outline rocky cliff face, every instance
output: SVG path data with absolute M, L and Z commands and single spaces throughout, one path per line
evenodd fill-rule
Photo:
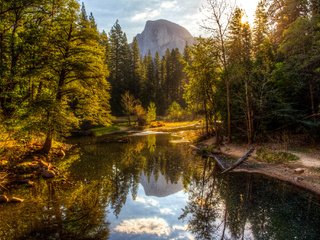
M 141 53 L 142 57 L 143 56 L 147 55 L 150 49 L 152 56 L 155 56 L 155 53 L 158 52 L 160 56 L 164 56 L 166 49 L 173 49 L 178 48 L 181 53 L 182 53 L 186 45 L 186 44 L 191 45 L 194 43 L 194 38 L 186 29 L 179 25 L 169 21 L 165 20 L 157 20 L 155 21 L 147 21 L 144 31 L 136 36 Z

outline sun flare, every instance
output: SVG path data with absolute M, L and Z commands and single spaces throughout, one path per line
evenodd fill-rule
M 244 24 L 248 23 L 248 16 L 246 14 L 242 14 L 244 15 L 241 17 L 241 23 Z

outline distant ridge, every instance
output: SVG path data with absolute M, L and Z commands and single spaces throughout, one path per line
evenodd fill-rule
M 151 55 L 154 56 L 157 51 L 160 56 L 164 56 L 166 49 L 173 49 L 178 48 L 181 53 L 182 53 L 186 45 L 191 45 L 194 43 L 194 39 L 190 32 L 183 27 L 177 24 L 163 19 L 152 21 L 147 21 L 144 29 L 142 33 L 136 36 L 141 53 L 142 57 L 143 56 L 147 55 L 149 50 L 151 51 Z

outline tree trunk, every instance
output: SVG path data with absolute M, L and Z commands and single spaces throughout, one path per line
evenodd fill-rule
M 227 103 L 227 120 L 228 118 L 227 123 L 227 142 L 230 143 L 232 142 L 231 133 L 231 107 L 230 90 L 230 84 L 228 78 L 226 81 Z
M 246 102 L 246 106 L 247 124 L 247 132 L 248 144 L 252 144 L 253 140 L 253 122 L 252 120 L 253 116 L 251 107 L 251 103 L 249 95 L 249 90 L 248 81 L 245 81 L 245 88 Z
M 214 126 L 216 135 L 216 139 L 215 144 L 217 147 L 220 146 L 221 142 L 220 135 L 220 131 L 218 123 L 218 122 L 217 118 L 218 119 L 216 114 L 214 114 Z
M 130 115 L 129 113 L 128 118 L 129 126 L 131 126 L 131 120 Z
M 53 137 L 54 130 L 51 128 L 50 128 L 47 133 L 46 138 L 44 144 L 42 148 L 42 152 L 45 154 L 49 154 L 50 150 L 51 150 Z
M 205 113 L 206 128 L 206 135 L 210 134 L 209 133 L 209 118 L 208 114 L 207 105 L 206 96 L 205 96 L 203 104 L 204 106 L 203 105 Z
M 315 121 L 316 120 L 315 115 L 316 112 L 315 111 L 314 94 L 313 95 L 314 90 L 313 92 L 314 87 L 313 86 L 313 82 L 310 80 L 308 81 L 309 85 L 309 89 L 310 99 L 312 114 L 313 121 Z

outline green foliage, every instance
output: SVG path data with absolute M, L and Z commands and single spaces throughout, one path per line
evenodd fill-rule
M 139 126 L 145 126 L 147 123 L 147 114 L 144 108 L 139 104 L 138 103 L 135 107 L 135 111 L 134 111 L 137 118 L 138 127 Z
M 156 107 L 155 103 L 151 102 L 150 103 L 148 107 L 147 114 L 147 123 L 150 124 L 151 122 L 156 120 Z
M 110 31 L 109 36 L 109 54 L 107 62 L 109 67 L 110 73 L 109 81 L 110 81 L 112 87 L 111 94 L 111 101 L 112 113 L 120 115 L 122 112 L 121 105 L 119 104 L 121 101 L 121 95 L 125 93 L 126 90 L 130 90 L 130 76 L 132 76 L 132 67 L 131 50 L 127 40 L 126 34 L 122 30 L 118 20 L 117 20 Z
M 182 120 L 184 116 L 184 111 L 180 105 L 178 105 L 180 104 L 174 101 L 169 107 L 167 113 L 167 117 L 171 120 Z
M 121 105 L 123 109 L 123 112 L 128 116 L 129 124 L 131 124 L 130 121 L 130 115 L 134 114 L 136 105 L 139 104 L 139 101 L 135 99 L 133 95 L 131 95 L 129 91 L 126 91 L 125 93 L 121 95 Z
M 219 90 L 221 82 L 221 73 L 216 48 L 214 48 L 215 41 L 212 39 L 205 39 L 199 38 L 196 45 L 188 48 L 187 54 L 189 57 L 184 62 L 184 71 L 185 71 L 189 81 L 185 86 L 184 98 L 187 103 L 189 108 L 195 113 L 200 113 L 205 116 L 206 122 L 206 131 L 208 135 L 213 126 L 218 132 L 217 120 L 218 122 L 220 114 L 218 107 L 220 104 Z
M 300 158 L 293 154 L 288 152 L 276 151 L 265 148 L 259 148 L 256 153 L 258 159 L 264 162 L 273 163 L 284 163 L 294 161 L 300 160 L 298 159 Z
M 244 138 L 245 134 L 249 143 L 260 139 L 264 139 L 266 134 L 281 131 L 289 131 L 294 133 L 309 132 L 320 137 L 319 120 L 319 105 L 320 99 L 319 90 L 319 63 L 320 59 L 319 44 L 320 40 L 319 27 L 319 6 L 318 1 L 301 1 L 297 0 L 271 1 L 260 1 L 257 6 L 252 34 L 250 25 L 242 19 L 245 13 L 241 8 L 235 8 L 233 12 L 228 12 L 227 3 L 217 0 L 207 0 L 206 11 L 210 14 L 209 21 L 215 20 L 212 30 L 212 45 L 216 52 L 215 56 L 204 58 L 209 51 L 203 51 L 198 60 L 198 71 L 192 70 L 193 61 L 192 50 L 186 54 L 186 64 L 185 71 L 188 77 L 188 83 L 185 89 L 185 98 L 190 108 L 194 110 L 196 105 L 201 106 L 201 96 L 197 97 L 200 101 L 191 101 L 193 96 L 198 91 L 203 93 L 203 99 L 211 99 L 206 97 L 204 90 L 199 91 L 201 81 L 199 80 L 192 84 L 193 78 L 199 78 L 203 72 L 199 70 L 201 65 L 217 57 L 216 69 L 220 69 L 220 75 L 217 79 L 223 80 L 224 85 L 208 81 L 207 89 L 212 86 L 216 87 L 216 99 L 221 102 L 216 105 L 215 111 L 209 111 L 209 119 L 214 117 L 214 112 L 218 112 L 229 138 L 230 129 L 233 136 Z M 221 16 L 229 16 L 228 30 L 221 21 Z M 205 50 L 206 41 L 202 41 L 198 43 Z M 191 71 L 195 72 L 194 76 L 190 75 Z M 203 102 L 203 106 L 209 105 Z
M 93 135 L 97 137 L 100 136 L 101 136 L 115 132 L 120 130 L 120 128 L 116 126 L 112 125 L 107 127 L 103 127 L 95 128 L 90 130 L 93 134 Z
M 109 103 L 110 97 L 109 93 L 110 87 L 106 79 L 108 72 L 105 63 L 105 54 L 93 16 L 87 17 L 84 4 L 80 12 L 80 5 L 74 0 L 48 2 L 44 1 L 11 1 L 1 2 L 1 9 L 6 13 L 1 16 L 1 32 L 0 57 L 1 66 L 0 79 L 0 108 L 8 122 L 13 118 L 16 124 L 22 126 L 26 132 L 43 132 L 47 134 L 46 151 L 50 150 L 52 139 L 56 136 L 66 136 L 73 129 L 79 126 L 84 122 L 91 122 L 91 124 L 98 124 L 109 125 L 111 117 Z M 11 25 L 15 28 L 6 28 Z M 9 48 L 7 52 L 4 48 Z
M 181 62 L 182 56 L 178 49 L 167 50 L 165 56 L 161 57 L 157 51 L 153 57 L 150 50 L 146 56 L 140 56 L 140 52 L 137 39 L 134 38 L 132 44 L 129 45 L 125 34 L 122 30 L 118 21 L 116 21 L 109 34 L 108 38 L 105 36 L 104 44 L 107 49 L 107 61 L 110 72 L 109 80 L 111 84 L 111 106 L 113 114 L 120 116 L 123 114 L 120 103 L 122 95 L 128 91 L 134 96 L 141 101 L 142 106 L 147 107 L 150 102 L 154 102 L 158 106 L 157 111 L 158 114 L 164 114 L 171 102 L 175 101 L 184 106 L 185 104 L 183 97 L 183 82 L 185 79 L 185 75 L 183 71 L 183 66 Z

